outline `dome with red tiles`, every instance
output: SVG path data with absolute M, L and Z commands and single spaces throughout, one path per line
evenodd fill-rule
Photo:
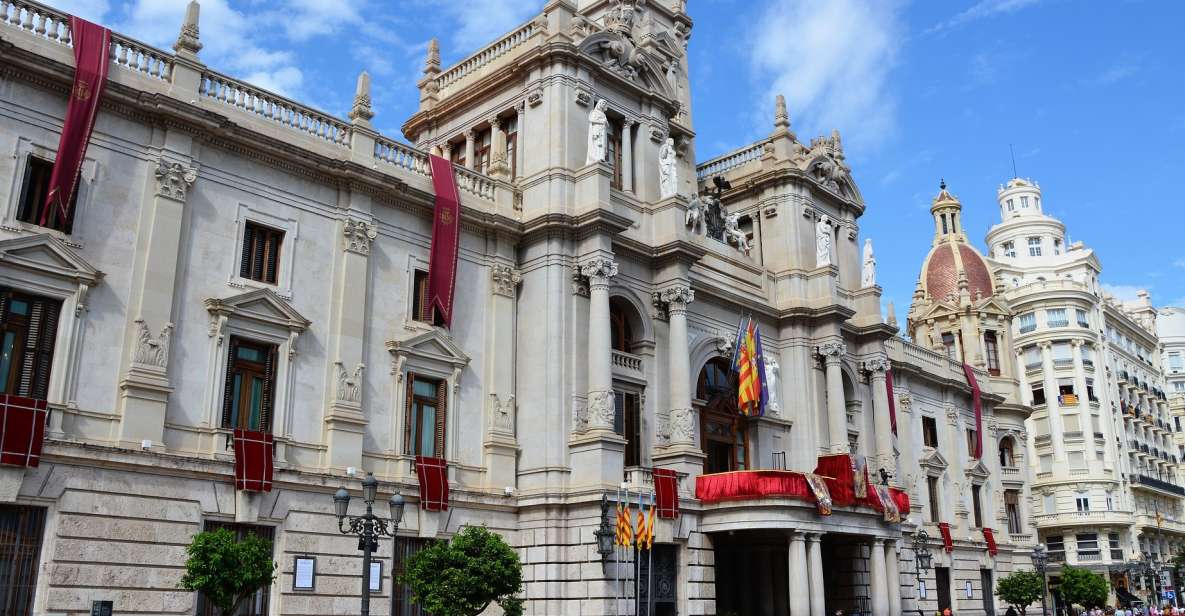
M 941 183 L 940 192 L 934 200 L 931 209 L 935 222 L 935 242 L 923 265 L 921 276 L 921 283 L 928 298 L 932 301 L 948 301 L 951 296 L 958 297 L 960 293 L 960 281 L 965 279 L 970 298 L 975 301 L 993 295 L 992 273 L 985 260 L 975 248 L 968 244 L 961 225 L 961 203 L 946 190 L 946 185 Z

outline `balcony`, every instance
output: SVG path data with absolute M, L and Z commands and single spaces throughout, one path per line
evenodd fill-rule
M 1047 321 L 1047 327 L 1065 327 L 1069 325 L 1068 320 L 1060 319 L 1062 320 L 1051 320 Z
M 1147 487 L 1178 496 L 1185 496 L 1185 488 L 1165 481 L 1141 474 L 1130 474 L 1129 478 L 1133 485 Z
M 1089 561 L 1101 561 L 1101 553 L 1096 550 L 1093 551 L 1081 551 L 1077 553 L 1077 557 L 1078 561 L 1082 562 Z
M 1095 511 L 1075 511 L 1047 514 L 1033 515 L 1033 523 L 1040 528 L 1045 528 L 1075 526 L 1089 526 L 1128 523 L 1131 511 L 1117 511 L 1099 510 Z
M 642 357 L 621 351 L 613 350 L 611 356 L 611 362 L 614 371 L 640 377 L 643 375 Z
M 1065 551 L 1048 551 L 1048 562 L 1053 563 L 1061 563 L 1065 562 Z
M 1031 332 L 1036 330 L 1036 324 L 1028 324 L 1026 325 L 1021 325 L 1019 328 L 1019 333 L 1022 334 Z

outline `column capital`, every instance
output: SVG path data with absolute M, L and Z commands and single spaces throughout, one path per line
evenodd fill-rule
M 815 543 L 821 542 L 821 540 L 823 533 L 815 532 L 809 532 L 804 534 L 808 542 Z
M 160 159 L 154 173 L 156 184 L 156 196 L 170 199 L 181 202 L 186 200 L 188 188 L 195 182 L 197 175 L 197 168 L 184 165 L 179 162 L 171 162 Z
M 685 312 L 688 304 L 694 301 L 695 293 L 689 286 L 683 285 L 678 285 L 663 289 L 660 293 L 660 299 L 667 304 L 668 311 L 673 312 Z
M 820 344 L 817 348 L 818 355 L 824 357 L 828 363 L 841 361 L 843 356 L 847 352 L 846 345 L 842 342 L 833 341 Z
M 873 546 L 883 546 L 885 543 L 885 539 L 882 537 L 874 537 L 870 540 Z
M 875 377 L 884 378 L 886 372 L 891 369 L 891 362 L 886 358 L 882 356 L 878 356 L 864 362 L 864 369 Z
M 349 252 L 353 252 L 365 256 L 369 255 L 373 240 L 377 238 L 377 225 L 371 221 L 349 218 L 343 221 L 343 249 Z
M 443 158 L 451 159 L 452 143 L 448 141 L 444 141 L 440 146 L 443 154 Z
M 515 105 L 515 109 L 517 116 L 522 117 L 525 113 L 526 105 L 526 101 L 520 101 Z
M 498 130 L 501 126 L 502 120 L 497 114 L 491 115 L 488 119 L 489 123 L 494 130 Z
M 499 263 L 491 264 L 490 271 L 493 285 L 492 289 L 494 294 L 514 298 L 516 287 L 521 281 L 521 273 L 515 268 L 509 265 Z
M 471 128 L 466 130 L 463 134 L 468 142 L 472 142 L 475 141 L 476 133 L 475 129 Z
M 622 123 L 623 130 L 627 130 L 638 124 L 639 122 L 633 118 L 624 117 Z
M 612 258 L 600 256 L 591 259 L 582 263 L 580 270 L 581 274 L 589 279 L 590 286 L 594 287 L 602 285 L 607 286 L 610 279 L 618 274 L 618 265 Z
M 1042 341 L 1037 343 L 1037 346 L 1043 350 L 1050 350 L 1053 344 L 1049 341 Z

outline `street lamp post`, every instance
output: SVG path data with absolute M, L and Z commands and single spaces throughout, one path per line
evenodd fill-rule
M 912 546 L 915 554 L 915 583 L 920 590 L 922 577 L 931 567 L 932 554 L 928 545 L 930 539 L 928 533 L 924 530 L 919 528 L 915 533 Z M 920 614 L 920 603 L 918 606 Z
M 1042 576 L 1043 590 L 1041 598 L 1042 606 L 1042 616 L 1048 616 L 1047 607 L 1047 602 L 1048 588 L 1046 575 L 1048 559 L 1048 555 L 1045 544 L 1039 544 L 1033 548 L 1031 555 L 1031 559 L 1035 569 Z
M 348 510 L 351 496 L 345 487 L 340 487 L 333 497 L 336 515 L 339 521 L 339 531 L 343 534 L 353 534 L 359 537 L 358 547 L 363 552 L 361 616 L 369 616 L 370 592 L 370 573 L 372 553 L 378 549 L 378 538 L 384 536 L 393 536 L 397 533 L 404 511 L 404 499 L 400 493 L 393 494 L 389 500 L 391 516 L 390 520 L 374 515 L 373 505 L 377 496 L 378 480 L 369 471 L 362 482 L 363 499 L 366 505 L 366 512 L 360 516 L 348 516 Z

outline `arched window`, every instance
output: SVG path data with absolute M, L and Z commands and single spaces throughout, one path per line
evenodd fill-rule
M 717 357 L 708 361 L 701 370 L 697 382 L 696 397 L 703 405 L 700 412 L 701 426 L 701 446 L 705 454 L 705 474 L 748 469 L 747 424 L 744 417 L 739 414 L 737 403 L 737 388 L 735 375 L 731 374 L 729 362 L 726 358 Z
M 1011 468 L 1016 467 L 1014 453 L 1014 442 L 1013 437 L 1009 436 L 1001 440 L 999 446 L 999 454 L 1000 466 L 1006 468 Z

